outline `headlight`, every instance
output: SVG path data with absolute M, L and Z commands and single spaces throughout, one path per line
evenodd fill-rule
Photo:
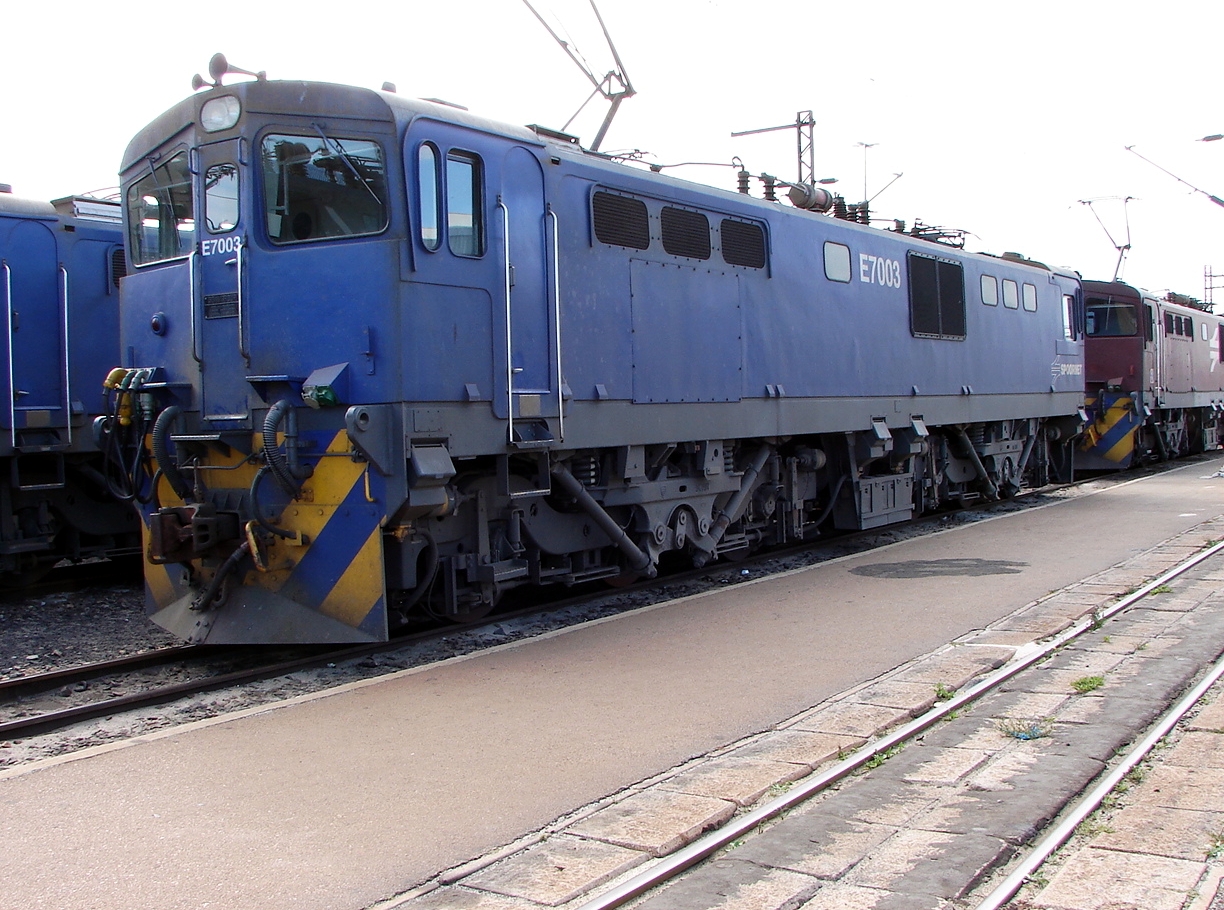
M 234 96 L 224 96 L 211 99 L 202 106 L 200 117 L 201 125 L 206 132 L 214 132 L 232 128 L 237 122 L 241 113 L 240 101 Z

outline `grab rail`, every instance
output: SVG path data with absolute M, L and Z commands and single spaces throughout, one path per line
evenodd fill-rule
M 65 422 L 67 430 L 67 445 L 72 446 L 72 407 L 70 369 L 69 301 L 69 285 L 68 272 L 65 266 L 61 263 L 59 267 L 62 289 L 62 321 L 63 337 L 64 371 Z
M 194 248 L 188 258 L 189 310 L 191 352 L 193 359 L 199 364 L 204 363 L 198 351 L 196 292 L 196 262 L 198 253 Z
M 556 213 L 549 204 L 547 211 L 548 217 L 552 220 L 553 230 L 552 244 L 554 304 L 553 308 L 556 361 L 556 371 L 558 418 L 558 442 L 564 442 L 564 402 L 562 372 L 561 333 L 561 293 L 559 279 L 559 223 Z
M 250 355 L 246 347 L 243 286 L 243 249 L 245 245 L 243 239 L 240 235 L 236 239 L 235 252 L 236 274 L 237 313 L 238 350 L 241 356 L 249 363 Z
M 15 415 L 15 406 L 16 396 L 13 351 L 13 316 L 11 270 L 6 260 L 2 262 L 5 279 L 7 326 L 7 346 L 8 374 L 10 391 L 9 402 L 9 412 L 11 439 L 11 446 L 15 450 L 17 446 L 17 439 Z
M 501 210 L 503 227 L 504 280 L 506 328 L 505 348 L 506 358 L 507 402 L 507 444 L 513 444 L 514 440 L 513 426 L 514 414 L 512 347 L 511 298 L 512 278 L 510 256 L 509 216 L 507 207 L 499 195 L 496 206 Z

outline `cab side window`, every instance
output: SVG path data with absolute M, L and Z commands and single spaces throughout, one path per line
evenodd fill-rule
M 482 171 L 480 158 L 473 153 L 452 151 L 447 155 L 446 168 L 447 223 L 448 246 L 453 254 L 468 257 L 478 257 L 484 254 L 484 228 L 482 214 Z

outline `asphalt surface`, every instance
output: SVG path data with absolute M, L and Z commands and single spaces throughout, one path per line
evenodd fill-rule
M 643 778 L 776 723 L 828 698 L 1224 512 L 1224 479 L 1213 477 L 1221 458 L 1044 508 L 1023 512 L 754 583 L 743 584 L 454 661 L 156 735 L 0 773 L 0 907 L 29 908 L 366 907 Z

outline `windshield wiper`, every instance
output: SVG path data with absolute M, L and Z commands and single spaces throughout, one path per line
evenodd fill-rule
M 383 202 L 369 185 L 367 179 L 363 177 L 349 155 L 337 140 L 330 138 L 318 123 L 311 123 L 312 126 L 324 141 L 327 146 L 334 147 L 343 162 L 357 180 L 359 184 L 365 188 L 379 206 L 384 206 Z

